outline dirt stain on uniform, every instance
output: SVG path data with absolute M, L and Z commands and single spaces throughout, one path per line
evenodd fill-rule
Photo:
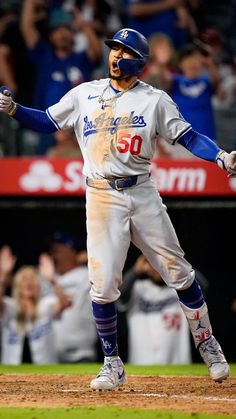
M 105 247 L 107 243 L 107 226 L 109 225 L 110 215 L 110 210 L 112 201 L 112 197 L 109 191 L 105 191 L 89 187 L 89 189 L 87 192 L 87 221 L 88 243 L 88 255 L 89 271 L 90 281 L 99 289 L 103 288 L 104 284 L 104 271 L 102 267 L 102 263 L 98 259 L 104 258 L 104 253 L 102 256 L 102 252 L 104 252 L 103 243 Z M 96 252 L 98 255 L 96 258 Z
M 110 216 L 110 212 L 112 201 L 112 197 L 109 191 L 94 188 L 90 188 L 87 192 L 87 205 L 86 203 L 87 211 L 87 226 L 89 237 L 93 244 L 95 246 L 102 242 L 106 237 L 105 233 L 107 230 L 107 225 L 109 224 Z
M 127 139 L 132 133 L 130 114 L 122 112 L 116 113 L 116 103 L 107 103 L 103 111 L 100 107 L 93 113 L 91 120 L 93 121 L 95 131 L 88 140 L 86 147 L 87 149 L 86 154 L 88 159 L 91 163 L 92 167 L 97 167 L 97 169 L 106 172 L 106 161 L 110 167 L 110 163 L 115 163 L 114 159 L 119 159 L 119 155 L 122 160 L 128 161 L 130 155 L 127 149 L 125 152 L 123 139 L 124 141 L 124 134 L 128 145 Z M 117 152 L 119 147 L 121 148 L 121 153 Z
M 167 255 L 165 257 L 166 266 L 167 270 L 174 274 L 176 274 L 176 270 L 178 270 L 177 264 L 176 262 L 176 258 L 175 256 Z
M 90 280 L 92 283 L 92 289 L 95 285 L 95 287 L 97 291 L 101 290 L 104 286 L 104 275 L 101 263 L 95 258 L 93 257 L 89 257 L 88 260 L 89 268 L 89 272 Z
M 110 106 L 103 110 L 99 107 L 92 116 L 92 121 L 94 121 L 95 128 L 96 132 L 88 139 L 87 148 L 87 152 L 86 152 L 88 159 L 91 161 L 91 165 L 94 166 L 102 167 L 105 158 L 109 156 L 110 143 L 112 139 L 112 133 L 110 128 L 114 119 L 114 111 L 111 106 Z

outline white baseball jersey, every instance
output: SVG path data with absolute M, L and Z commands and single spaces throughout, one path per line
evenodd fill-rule
M 156 139 L 159 135 L 173 145 L 177 139 L 191 128 L 190 124 L 186 122 L 180 114 L 176 105 L 166 93 L 156 89 L 138 80 L 133 88 L 117 95 L 110 84 L 109 78 L 82 84 L 69 91 L 58 103 L 48 108 L 47 113 L 57 128 L 73 127 L 75 131 L 84 159 L 84 174 L 91 178 L 96 178 L 144 174 L 150 171 L 150 160 L 153 156 L 156 148 Z
M 53 318 L 53 306 L 56 301 L 56 297 L 49 296 L 41 299 L 38 304 L 36 322 L 29 321 L 25 322 L 25 333 L 27 333 L 29 340 L 29 344 L 33 363 L 38 364 L 52 364 L 57 363 L 57 359 L 55 347 L 55 341 L 52 324 Z M 1 318 L 2 328 L 2 346 L 1 363 L 5 364 L 16 365 L 21 364 L 24 339 L 24 333 L 21 333 L 17 326 L 17 309 L 16 302 L 13 298 L 7 297 L 3 297 L 3 313 Z
M 148 174 L 150 170 L 150 160 L 153 156 L 156 146 L 156 139 L 158 135 L 173 145 L 184 133 L 191 129 L 191 125 L 185 121 L 179 112 L 177 106 L 165 92 L 156 89 L 138 80 L 124 92 L 117 93 L 111 85 L 108 78 L 79 85 L 71 90 L 56 104 L 48 108 L 47 114 L 58 128 L 73 127 L 80 145 L 84 160 L 84 174 L 90 178 L 95 179 L 136 175 L 144 175 L 144 182 L 120 192 L 111 189 L 105 190 L 89 186 L 86 191 L 87 241 L 89 277 L 91 284 L 91 298 L 101 304 L 115 301 L 120 295 L 118 287 L 122 280 L 122 272 L 129 246 L 131 241 L 137 246 L 161 275 L 166 284 L 177 289 L 187 288 L 193 282 L 194 274 L 191 266 L 185 259 L 174 230 L 159 196 Z
M 135 282 L 132 291 L 132 295 L 128 307 L 127 316 L 129 331 L 129 356 L 128 360 L 131 364 L 142 365 L 169 364 L 187 364 L 191 362 L 190 349 L 190 334 L 186 318 L 180 306 L 176 292 L 172 289 L 165 286 L 159 286 L 148 279 L 146 280 L 142 279 Z
M 64 311 L 59 318 L 54 321 L 55 339 L 56 347 L 60 362 L 75 362 L 86 358 L 87 359 L 96 360 L 96 354 L 95 345 L 97 338 L 97 334 L 92 312 L 91 300 L 89 295 L 90 285 L 88 277 L 88 267 L 78 267 L 62 275 L 57 276 L 57 281 L 59 285 L 67 295 L 71 297 L 73 302 L 72 306 Z

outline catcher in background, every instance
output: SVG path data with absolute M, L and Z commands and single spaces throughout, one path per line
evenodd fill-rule
M 228 153 L 220 148 L 209 138 L 193 130 L 190 124 L 181 115 L 176 105 L 166 93 L 138 80 L 138 75 L 143 69 L 149 57 L 149 48 L 147 39 L 140 33 L 128 27 L 117 32 L 111 39 L 105 41 L 110 50 L 108 62 L 110 77 L 82 84 L 72 89 L 57 103 L 44 111 L 24 107 L 14 102 L 7 88 L 3 87 L 0 96 L 0 111 L 12 116 L 29 128 L 41 132 L 51 133 L 61 129 L 73 127 L 82 152 L 87 186 L 86 199 L 88 267 L 91 286 L 90 294 L 92 299 L 93 312 L 104 356 L 104 364 L 98 375 L 91 382 L 91 388 L 95 390 L 110 390 L 118 387 L 127 381 L 123 363 L 119 356 L 117 341 L 117 322 L 116 301 L 120 295 L 119 287 L 122 282 L 122 273 L 130 243 L 133 242 L 142 252 L 169 287 L 176 289 L 181 306 L 186 317 L 196 346 L 208 368 L 211 377 L 214 381 L 221 382 L 229 376 L 229 367 L 219 343 L 213 335 L 206 302 L 191 265 L 186 259 L 166 210 L 150 176 L 150 161 L 153 157 L 159 135 L 173 146 L 178 143 L 200 158 L 214 162 L 227 171 L 229 175 L 236 175 L 236 151 Z

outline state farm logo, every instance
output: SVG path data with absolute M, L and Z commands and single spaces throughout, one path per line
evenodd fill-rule
M 164 192 L 171 192 L 175 191 L 182 192 L 199 192 L 204 191 L 206 184 L 207 173 L 205 169 L 201 168 L 160 168 L 152 164 L 152 176 L 156 184 L 159 191 Z
M 20 177 L 19 182 L 21 188 L 28 192 L 35 192 L 41 190 L 47 191 L 48 192 L 52 192 L 56 191 L 60 189 L 62 185 L 62 179 L 60 175 L 54 172 L 54 166 L 48 162 L 44 161 L 37 161 L 32 163 L 29 167 L 29 171 L 25 174 Z
M 85 189 L 85 180 L 82 174 L 83 163 L 79 161 L 72 161 L 65 165 L 62 170 L 62 174 L 56 173 L 53 164 L 48 161 L 42 160 L 33 161 L 29 166 L 28 172 L 22 175 L 19 179 L 19 184 L 22 190 L 31 193 L 42 191 L 50 193 L 57 192 L 60 190 L 64 190 L 68 192 L 75 192 L 80 189 Z

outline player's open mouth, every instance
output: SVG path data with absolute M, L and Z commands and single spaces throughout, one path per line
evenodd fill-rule
M 112 64 L 112 70 L 115 71 L 119 70 L 119 68 L 117 64 L 117 61 L 113 61 Z

